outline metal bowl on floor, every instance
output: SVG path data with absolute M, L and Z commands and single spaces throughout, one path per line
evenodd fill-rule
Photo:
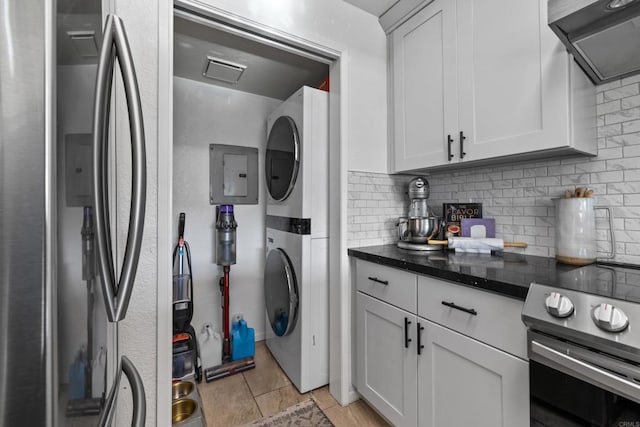
M 187 381 L 178 381 L 173 383 L 172 384 L 172 400 L 180 399 L 187 396 L 193 391 L 194 387 L 194 383 Z
M 176 424 L 181 422 L 185 420 L 191 416 L 195 413 L 198 407 L 197 402 L 191 399 L 180 399 L 172 402 L 172 424 Z

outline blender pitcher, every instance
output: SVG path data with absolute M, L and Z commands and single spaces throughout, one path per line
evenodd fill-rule
M 609 227 L 611 242 L 611 253 L 602 259 L 612 259 L 615 255 L 615 244 L 611 211 L 608 207 L 594 207 L 594 199 L 587 197 L 568 198 L 554 199 L 556 218 L 556 234 L 555 238 L 556 250 L 556 260 L 562 263 L 574 265 L 585 265 L 595 262 L 597 258 L 596 251 L 596 237 L 595 210 L 601 209 L 608 211 Z

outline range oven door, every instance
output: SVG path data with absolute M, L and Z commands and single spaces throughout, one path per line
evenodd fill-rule
M 529 338 L 531 427 L 613 426 L 640 426 L 640 367 L 630 362 L 584 347 L 531 331 L 527 332 Z

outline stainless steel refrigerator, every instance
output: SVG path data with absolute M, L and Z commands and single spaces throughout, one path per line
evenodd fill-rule
M 101 0 L 0 0 L 0 236 L 2 247 L 0 261 L 0 426 L 58 426 L 111 425 L 123 372 L 131 387 L 131 394 L 119 399 L 133 399 L 133 426 L 145 425 L 145 387 L 133 363 L 117 349 L 118 324 L 126 315 L 141 248 L 146 198 L 145 142 L 138 87 L 123 20 L 103 13 Z M 113 81 L 120 74 L 129 113 L 131 139 L 131 182 L 124 186 L 116 183 L 113 138 L 108 132 Z M 114 252 L 114 193 L 123 187 L 130 192 L 129 223 L 121 255 Z

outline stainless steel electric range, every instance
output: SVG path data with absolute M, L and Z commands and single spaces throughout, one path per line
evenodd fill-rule
M 527 296 L 521 318 L 528 327 L 528 352 L 530 363 L 531 426 L 541 427 L 601 426 L 640 427 L 640 269 L 629 266 L 596 264 L 567 271 L 553 284 L 532 283 Z

